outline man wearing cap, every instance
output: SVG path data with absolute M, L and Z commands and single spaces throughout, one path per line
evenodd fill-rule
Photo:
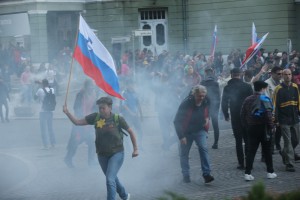
M 247 152 L 248 142 L 247 144 L 246 129 L 242 126 L 241 122 L 240 113 L 243 102 L 247 97 L 253 94 L 252 86 L 246 83 L 241 80 L 242 71 L 238 68 L 231 69 L 231 80 L 229 80 L 223 91 L 223 93 L 221 105 L 225 120 L 228 121 L 230 120 L 229 111 L 230 110 L 231 119 L 231 123 L 236 143 L 236 151 L 238 160 L 238 164 L 237 169 L 244 169 L 245 165 L 245 157 L 243 147 L 243 140 L 245 144 L 245 152 Z

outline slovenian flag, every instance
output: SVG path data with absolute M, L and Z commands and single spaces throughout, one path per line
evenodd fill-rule
M 252 28 L 252 43 L 251 44 L 253 45 L 258 42 L 256 28 L 254 23 L 253 21 Z
M 256 56 L 256 54 L 260 48 L 262 44 L 265 40 L 269 33 L 267 33 L 258 41 L 260 42 L 257 42 L 252 45 L 247 49 L 245 58 L 244 59 L 242 62 L 242 64 L 240 68 L 245 68 L 246 64 L 252 59 L 255 54 Z
M 100 87 L 103 91 L 112 96 L 122 99 L 124 99 L 120 94 L 119 83 L 115 65 L 112 57 L 108 51 L 100 41 L 92 30 L 85 21 L 80 14 L 79 27 L 78 38 L 76 46 L 74 52 L 73 56 L 79 63 L 82 67 L 85 74 L 90 77 L 95 81 L 96 85 Z
M 214 30 L 213 35 L 213 39 L 212 44 L 211 51 L 210 54 L 211 52 L 210 58 L 212 62 L 214 58 L 215 51 L 217 40 L 217 26 L 216 24 Z

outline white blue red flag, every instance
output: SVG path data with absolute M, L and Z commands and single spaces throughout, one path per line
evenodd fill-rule
M 256 28 L 254 22 L 252 25 L 252 44 L 251 42 L 252 45 L 258 42 Z
M 262 44 L 265 40 L 269 33 L 267 33 L 258 41 L 260 42 L 257 42 L 252 45 L 247 49 L 245 58 L 244 59 L 242 62 L 242 64 L 240 68 L 244 69 L 246 65 L 253 57 L 259 50 Z
M 85 74 L 90 77 L 95 81 L 96 85 L 100 87 L 103 91 L 112 96 L 122 99 L 125 99 L 120 95 L 119 82 L 118 77 L 116 72 L 116 68 L 112 57 L 108 51 L 100 41 L 92 30 L 85 21 L 82 16 L 80 16 L 78 37 L 77 44 L 75 48 L 73 57 L 77 60 L 82 67 Z
M 210 58 L 213 62 L 216 47 L 217 39 L 217 26 L 216 24 L 214 30 L 213 34 L 213 38 L 211 50 L 210 54 Z

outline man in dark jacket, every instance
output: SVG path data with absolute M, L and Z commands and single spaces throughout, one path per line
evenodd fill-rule
M 174 121 L 176 132 L 180 141 L 180 161 L 183 177 L 184 182 L 188 183 L 191 182 L 190 177 L 189 156 L 189 152 L 193 142 L 195 142 L 198 147 L 198 150 L 200 155 L 202 174 L 206 184 L 214 180 L 214 177 L 210 175 L 211 170 L 210 165 L 207 147 L 207 133 L 209 124 L 208 105 L 209 107 L 208 101 L 206 97 L 207 91 L 205 87 L 201 85 L 195 85 L 192 90 L 192 94 L 183 101 L 180 105 L 176 114 Z
M 215 80 L 214 71 L 212 68 L 206 68 L 205 71 L 205 78 L 201 83 L 201 85 L 205 86 L 207 90 L 207 97 L 209 98 L 210 102 L 209 111 L 209 115 L 212 121 L 212 124 L 214 132 L 214 143 L 212 147 L 214 149 L 218 149 L 219 131 L 218 117 L 220 105 L 220 92 L 219 83 Z
M 76 153 L 78 146 L 82 143 L 86 143 L 88 147 L 88 162 L 89 166 L 96 164 L 95 144 L 94 146 L 95 139 L 94 136 L 93 127 L 89 126 L 79 126 L 73 125 L 67 147 L 67 153 L 65 157 L 64 161 L 69 168 L 73 168 L 74 166 L 72 160 Z M 73 109 L 76 117 L 80 118 L 97 110 L 96 104 L 94 103 L 96 96 L 95 92 L 93 88 L 93 83 L 89 80 L 85 80 L 83 88 L 77 93 L 74 103 Z
M 231 122 L 232 128 L 236 143 L 236 150 L 239 166 L 238 164 L 237 169 L 244 169 L 245 165 L 245 156 L 244 151 L 246 154 L 248 146 L 247 141 L 246 131 L 241 122 L 240 113 L 243 102 L 247 97 L 253 94 L 253 91 L 251 85 L 246 83 L 241 80 L 242 71 L 238 68 L 231 69 L 231 80 L 229 80 L 223 91 L 222 101 L 221 106 L 222 104 L 222 110 L 226 121 L 229 121 L 230 119 L 228 111 L 230 108 Z M 243 149 L 243 139 L 245 144 L 245 152 Z

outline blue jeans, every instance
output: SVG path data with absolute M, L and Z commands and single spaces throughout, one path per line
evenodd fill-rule
M 53 113 L 50 111 L 42 111 L 39 116 L 40 121 L 40 125 L 42 140 L 44 147 L 46 147 L 49 145 L 48 138 L 49 136 L 50 143 L 53 147 L 54 146 L 56 142 L 53 130 Z
M 187 145 L 181 144 L 180 145 L 180 162 L 183 176 L 190 176 L 189 156 L 189 152 L 194 140 L 198 148 L 201 163 L 202 175 L 205 176 L 210 175 L 211 170 L 210 167 L 207 144 L 207 132 L 204 130 L 200 130 L 199 132 L 195 132 L 187 135 L 185 135 L 187 141 Z
M 103 172 L 104 173 L 106 177 L 107 195 L 107 200 L 115 200 L 116 196 L 116 193 L 118 193 L 121 199 L 126 200 L 128 195 L 125 190 L 125 189 L 118 179 L 117 174 L 121 167 L 123 163 L 124 159 L 124 150 L 120 152 L 116 153 L 111 156 L 102 156 L 98 155 L 98 159 Z

